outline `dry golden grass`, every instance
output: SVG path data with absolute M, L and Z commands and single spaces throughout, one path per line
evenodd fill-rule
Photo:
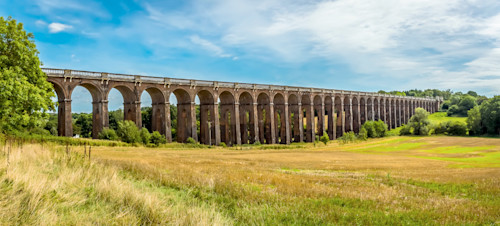
M 21 222 L 25 223 L 80 224 L 80 216 L 90 215 L 83 223 L 122 224 L 264 224 L 268 225 L 287 224 L 498 224 L 500 220 L 500 168 L 498 156 L 500 152 L 500 139 L 448 137 L 393 137 L 340 146 L 333 142 L 327 146 L 306 144 L 306 148 L 275 150 L 247 149 L 243 148 L 189 149 L 121 147 L 93 147 L 93 163 L 73 160 L 80 163 L 66 163 L 64 151 L 38 150 L 37 146 L 24 148 L 33 153 L 19 152 L 7 167 L 3 156 L 1 193 L 5 198 L 0 199 L 1 223 Z M 83 147 L 78 147 L 73 152 L 83 153 Z M 91 195 L 87 194 L 87 188 L 93 188 Z M 57 199 L 50 196 L 55 191 Z
M 162 188 L 149 181 L 129 179 L 118 167 L 91 162 L 74 153 L 67 155 L 63 150 L 55 151 L 51 148 L 43 148 L 39 145 L 30 145 L 19 148 L 13 148 L 9 153 L 2 152 L 0 168 L 0 225 L 16 224 L 31 225 L 80 225 L 101 224 L 105 225 L 114 224 L 171 224 L 175 225 L 184 224 L 228 224 L 232 222 L 216 212 L 214 208 L 197 201 L 186 198 L 184 194 L 175 191 Z
M 249 150 L 203 149 L 181 150 L 134 148 L 116 148 L 100 147 L 96 149 L 96 156 L 133 171 L 141 178 L 145 177 L 159 181 L 165 186 L 197 190 L 199 198 L 220 207 L 227 214 L 239 222 L 254 223 L 330 223 L 334 222 L 389 223 L 405 222 L 412 223 L 491 223 L 500 221 L 500 171 L 498 158 L 490 159 L 477 167 L 456 168 L 457 162 L 429 159 L 433 157 L 466 157 L 472 153 L 441 153 L 433 150 L 445 147 L 468 147 L 485 146 L 481 153 L 500 153 L 500 139 L 445 137 L 412 138 L 406 137 L 394 137 L 343 146 L 333 143 L 328 145 L 294 150 Z

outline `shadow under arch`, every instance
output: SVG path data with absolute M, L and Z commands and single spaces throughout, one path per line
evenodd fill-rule
M 218 111 L 216 103 L 214 99 L 214 95 L 209 91 L 205 90 L 201 90 L 196 94 L 200 101 L 199 106 L 199 118 L 200 122 L 199 129 L 199 133 L 198 135 L 200 143 L 210 145 L 215 144 L 217 145 L 218 143 L 216 135 L 216 125 L 218 122 Z
M 263 92 L 258 95 L 257 100 L 257 108 L 259 131 L 259 138 L 261 143 L 270 144 L 275 143 L 272 141 L 271 126 L 271 106 L 270 97 L 265 93 Z
M 221 142 L 223 142 L 227 145 L 232 145 L 237 144 L 237 140 L 239 135 L 236 129 L 236 117 L 237 117 L 235 109 L 235 100 L 233 94 L 228 91 L 223 91 L 219 96 L 219 101 L 220 117 L 219 122 L 220 126 Z
M 286 115 L 287 115 L 285 111 L 285 101 L 284 96 L 280 93 L 276 93 L 274 96 L 273 100 L 274 106 L 274 116 L 275 139 L 275 143 L 287 144 L 286 125 Z
M 141 125 L 147 127 L 151 127 L 147 130 L 154 131 L 158 131 L 161 135 L 166 135 L 167 129 L 167 111 L 169 111 L 167 103 L 167 100 L 163 92 L 159 88 L 155 87 L 148 87 L 141 93 L 139 98 L 142 102 L 142 96 L 146 91 L 151 98 L 151 114 L 150 123 L 146 126 L 144 122 L 144 119 L 141 113 Z
M 257 140 L 256 138 L 255 123 L 256 119 L 254 116 L 254 103 L 253 98 L 250 93 L 245 91 L 239 95 L 239 119 L 240 123 L 241 143 L 244 144 L 253 143 Z
M 293 94 L 290 94 L 288 98 L 289 111 L 290 123 L 290 128 L 291 134 L 290 136 L 291 142 L 301 142 L 303 139 L 303 128 L 301 128 L 303 124 L 302 119 L 303 118 L 300 111 L 299 99 L 298 99 L 297 95 Z
M 196 125 L 196 121 L 195 106 L 190 94 L 185 90 L 181 88 L 177 88 L 172 92 L 177 100 L 177 129 L 176 134 L 177 142 L 181 143 L 182 142 L 186 142 L 189 137 L 190 137 L 197 141 Z

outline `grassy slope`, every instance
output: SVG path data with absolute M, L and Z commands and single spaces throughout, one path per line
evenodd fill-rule
M 438 124 L 442 122 L 451 121 L 455 121 L 466 122 L 467 117 L 448 117 L 446 112 L 437 112 L 435 113 L 434 113 L 429 116 L 429 120 L 434 124 Z
M 70 160 L 62 150 L 42 149 L 38 146 L 25 147 L 11 155 L 9 167 L 6 162 L 6 156 L 1 155 L 0 192 L 0 224 L 16 222 L 30 223 L 53 222 L 57 224 L 94 223 L 108 224 L 114 222 L 129 224 L 156 223 L 187 224 L 356 224 L 490 224 L 499 221 L 500 191 L 500 139 L 449 137 L 392 137 L 341 146 L 335 143 L 324 145 L 301 144 L 297 149 L 276 150 L 234 149 L 194 149 L 184 145 L 182 150 L 169 147 L 158 149 L 134 147 L 95 147 L 93 153 L 96 159 L 92 164 L 75 157 Z M 73 153 L 83 153 L 83 147 L 74 147 Z

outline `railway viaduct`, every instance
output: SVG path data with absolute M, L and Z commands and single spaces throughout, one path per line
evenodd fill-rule
M 58 135 L 63 136 L 72 136 L 71 95 L 75 87 L 82 86 L 90 92 L 93 100 L 93 135 L 95 139 L 101 130 L 109 126 L 108 107 L 108 94 L 114 87 L 122 94 L 124 101 L 124 119 L 134 121 L 138 127 L 142 127 L 141 110 L 141 94 L 148 92 L 152 100 L 152 130 L 158 131 L 166 137 L 168 141 L 172 141 L 170 109 L 169 97 L 173 93 L 177 100 L 178 113 L 177 124 L 177 142 L 185 142 L 189 136 L 203 144 L 218 144 L 224 141 L 227 145 L 253 143 L 257 141 L 269 144 L 314 141 L 316 135 L 322 135 L 323 131 L 327 132 L 331 139 L 335 139 L 348 131 L 358 132 L 362 124 L 368 120 L 384 120 L 392 129 L 405 124 L 414 113 L 415 108 L 420 107 L 432 113 L 437 111 L 442 101 L 440 98 L 425 98 L 407 97 L 365 92 L 270 85 L 209 81 L 131 75 L 84 71 L 43 68 L 49 82 L 53 84 L 58 100 Z M 199 97 L 200 113 L 200 124 L 197 123 L 195 96 Z

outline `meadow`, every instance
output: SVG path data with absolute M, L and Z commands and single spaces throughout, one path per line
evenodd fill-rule
M 300 144 L 281 149 L 263 149 L 267 146 L 253 146 L 222 148 L 201 148 L 178 144 L 172 144 L 159 148 L 97 146 L 92 148 L 91 160 L 82 146 L 66 147 L 53 144 L 30 144 L 19 147 L 4 146 L 0 161 L 0 224 L 180 224 L 184 225 L 201 224 L 230 225 L 265 224 L 269 225 L 300 224 L 499 224 L 500 217 L 500 139 L 460 137 L 435 136 L 431 137 L 390 137 L 343 145 L 333 142 L 327 145 Z

